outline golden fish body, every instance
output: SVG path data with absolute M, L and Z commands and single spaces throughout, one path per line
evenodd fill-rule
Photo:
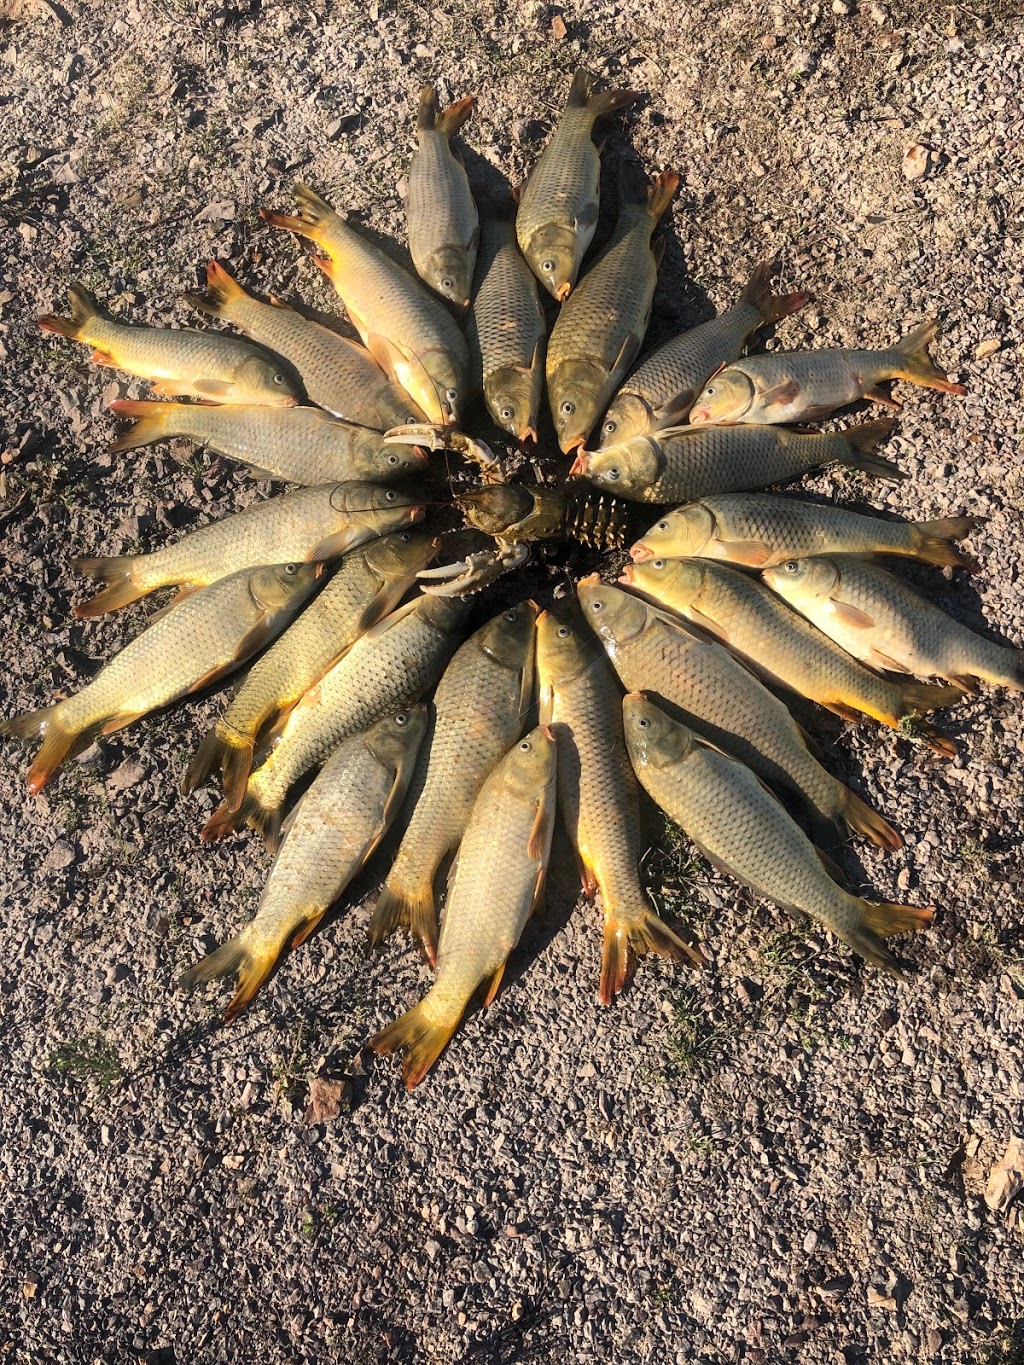
M 790 609 L 759 581 L 710 560 L 655 560 L 627 566 L 621 579 L 641 595 L 705 630 L 747 661 L 758 674 L 853 721 L 867 716 L 896 729 L 903 719 L 958 701 L 962 693 L 956 688 L 895 683 L 867 670 L 828 637 Z M 949 758 L 955 754 L 955 748 L 925 727 L 931 746 Z
M 303 395 L 300 378 L 283 359 L 270 355 L 248 342 L 221 333 L 123 324 L 103 313 L 92 296 L 78 283 L 70 288 L 71 318 L 48 315 L 38 320 L 43 329 L 93 347 L 93 362 L 116 368 L 154 383 L 154 392 L 164 396 L 193 397 L 220 403 L 255 403 L 286 405 L 298 403 Z
M 205 737 L 182 782 L 186 793 L 205 783 L 215 773 L 220 772 L 227 806 L 233 810 L 239 808 L 252 765 L 255 745 L 261 734 L 280 720 L 348 650 L 358 638 L 396 608 L 403 595 L 415 584 L 416 574 L 433 560 L 441 541 L 422 532 L 403 531 L 375 540 L 346 556 L 334 577 L 282 637 L 257 661 L 225 711 Z
M 544 380 L 544 355 L 546 324 L 534 276 L 516 245 L 515 226 L 511 219 L 484 220 L 477 270 L 478 285 L 473 300 L 468 329 L 469 347 L 488 410 L 495 423 L 521 441 L 537 439 L 537 427 Z
M 294 192 L 299 206 L 295 216 L 263 211 L 264 218 L 273 225 L 286 228 L 313 240 L 327 256 L 325 268 L 368 350 L 384 371 L 408 393 L 430 423 L 443 424 L 456 421 L 467 390 L 469 362 L 466 343 L 459 326 L 443 304 L 427 292 L 421 284 L 376 247 L 358 234 L 326 203 L 305 186 L 297 185 Z
M 63 761 L 83 751 L 99 733 L 110 734 L 225 675 L 274 636 L 307 598 L 323 566 L 290 564 L 238 571 L 158 613 L 148 627 L 109 661 L 89 684 L 66 700 L 0 725 L 0 732 L 26 739 L 38 737 L 43 741 L 28 774 L 29 792 L 38 793 Z
M 422 704 L 383 718 L 368 730 L 341 743 L 293 810 L 285 837 L 273 863 L 254 919 L 237 935 L 186 972 L 181 983 L 186 989 L 219 976 L 237 975 L 238 987 L 224 1014 L 228 1022 L 244 1010 L 267 979 L 283 951 L 304 941 L 370 858 L 393 821 L 403 801 L 427 724 L 426 706 Z
M 615 234 L 602 255 L 562 306 L 547 345 L 546 370 L 549 403 L 561 450 L 566 453 L 582 445 L 638 354 L 649 322 L 660 256 L 651 245 L 652 233 L 671 202 L 680 180 L 674 172 L 663 171 L 649 191 L 638 173 L 630 169 L 620 175 L 620 212 Z
M 769 260 L 756 268 L 736 304 L 719 316 L 689 330 L 663 344 L 644 359 L 625 380 L 608 409 L 601 427 L 601 449 L 683 423 L 692 405 L 710 377 L 723 366 L 737 359 L 750 335 L 760 326 L 773 324 L 803 306 L 808 296 L 802 293 L 778 296 L 771 293 L 770 280 L 777 264 Z
M 819 349 L 751 356 L 734 363 L 710 380 L 698 397 L 689 416 L 691 423 L 735 421 L 790 423 L 818 419 L 863 398 L 897 409 L 900 405 L 879 390 L 878 384 L 895 378 L 961 396 L 966 389 L 949 381 L 931 360 L 927 348 L 938 332 L 937 324 L 930 320 L 911 332 L 892 348 L 873 350 Z
M 582 260 L 595 233 L 599 207 L 600 154 L 592 136 L 597 118 L 629 106 L 639 97 L 633 91 L 594 92 L 592 78 L 583 70 L 575 73 L 564 110 L 546 146 L 523 187 L 516 222 L 517 236 L 523 255 L 541 284 L 559 301 L 567 297 L 576 282 Z
M 753 568 L 764 568 L 798 558 L 824 553 L 883 554 L 915 558 L 932 564 L 972 568 L 974 563 L 950 543 L 965 537 L 981 523 L 974 517 L 948 518 L 920 523 L 886 521 L 830 505 L 822 505 L 764 493 L 739 493 L 705 497 L 666 513 L 629 551 L 636 563 L 652 558 L 714 558 Z
M 898 467 L 875 453 L 879 444 L 891 433 L 893 423 L 885 418 L 837 432 L 803 433 L 780 427 L 751 424 L 670 428 L 652 435 L 635 436 L 619 445 L 608 445 L 595 452 L 581 452 L 571 470 L 610 493 L 636 501 L 657 504 L 677 503 L 723 492 L 757 489 L 791 480 L 821 466 L 835 462 L 882 478 L 904 478 Z
M 422 519 L 424 508 L 396 489 L 359 482 L 342 482 L 308 488 L 271 498 L 255 506 L 191 532 L 172 545 L 146 555 L 73 559 L 75 570 L 104 584 L 103 590 L 88 603 L 75 607 L 76 616 L 92 617 L 124 606 L 163 586 L 200 587 L 243 568 L 269 562 L 284 553 L 292 563 L 336 557 L 390 531 Z
M 786 562 L 764 571 L 765 582 L 781 597 L 850 654 L 875 668 L 938 678 L 973 691 L 979 682 L 1024 690 L 1024 651 L 981 638 L 885 569 L 853 556 L 833 555 Z
M 407 927 L 430 963 L 436 959 L 437 931 L 434 884 L 442 859 L 460 843 L 476 797 L 486 778 L 521 733 L 532 702 L 534 683 L 534 646 L 536 606 L 525 601 L 500 613 L 471 636 L 458 650 L 442 676 L 433 700 L 434 716 L 430 742 L 421 755 L 414 784 L 414 809 L 380 896 L 370 927 L 370 943 L 374 947 L 399 926 Z
M 452 146 L 451 138 L 458 133 L 473 112 L 474 99 L 465 97 L 441 111 L 433 87 L 426 85 L 420 91 L 417 122 L 418 145 L 411 162 L 406 207 L 410 253 L 418 276 L 432 289 L 461 310 L 468 308 L 479 239 L 479 222 L 477 209 L 461 157 Z
M 341 740 L 363 730 L 383 716 L 413 704 L 438 681 L 458 643 L 458 636 L 469 607 L 463 600 L 422 595 L 398 609 L 359 638 L 291 710 L 265 762 L 251 774 L 237 811 L 222 803 L 203 831 L 204 840 L 216 839 L 246 824 L 262 833 L 271 849 L 277 846 L 284 805 L 292 785 L 309 770 L 321 765 Z
M 631 977 L 637 956 L 652 951 L 677 961 L 703 961 L 702 956 L 682 941 L 656 914 L 640 878 L 639 867 L 646 846 L 641 829 L 638 788 L 624 744 L 619 686 L 603 650 L 583 623 L 561 608 L 544 612 L 538 623 L 537 660 L 540 689 L 540 719 L 552 729 L 558 749 L 558 806 L 579 861 L 584 888 L 589 897 L 600 891 L 605 926 L 599 996 L 608 1005 Z
M 581 605 L 627 691 L 645 690 L 682 712 L 698 733 L 742 761 L 768 783 L 797 793 L 822 826 L 846 825 L 884 847 L 897 848 L 902 842 L 888 824 L 821 766 L 809 752 L 788 709 L 719 644 L 698 638 L 683 626 L 672 623 L 642 600 L 595 580 L 582 581 L 578 588 Z
M 207 295 L 186 294 L 186 299 L 202 313 L 228 322 L 293 365 L 311 402 L 350 422 L 381 431 L 423 420 L 423 416 L 406 392 L 391 381 L 364 346 L 310 319 L 278 300 L 267 303 L 249 294 L 218 261 L 207 265 Z
M 378 431 L 335 418 L 315 407 L 278 408 L 260 405 L 207 405 L 115 399 L 109 406 L 116 415 L 134 419 L 134 425 L 108 448 L 112 451 L 123 451 L 179 437 L 187 438 L 248 466 L 253 475 L 308 486 L 343 481 L 389 482 L 426 467 L 426 458 L 415 446 L 385 445 Z
M 799 911 L 825 926 L 866 959 L 891 974 L 901 975 L 900 964 L 883 942 L 884 937 L 927 926 L 934 910 L 867 901 L 849 894 L 831 878 L 812 842 L 747 767 L 702 742 L 685 726 L 677 723 L 641 694 L 631 694 L 624 699 L 625 734 L 633 764 L 644 788 L 708 858 L 757 894 L 787 909 Z
M 403 1077 L 410 1090 L 432 1065 L 454 1033 L 475 991 L 485 982 L 490 982 L 485 1004 L 494 998 L 506 963 L 542 893 L 549 856 L 555 808 L 556 744 L 544 727 L 538 727 L 514 745 L 483 784 L 474 806 L 459 851 L 442 924 L 435 982 L 425 999 L 369 1042 L 378 1053 L 403 1052 Z

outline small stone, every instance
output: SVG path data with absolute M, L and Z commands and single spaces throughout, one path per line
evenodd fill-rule
M 980 360 L 984 360 L 998 353 L 1002 345 L 1001 339 L 993 337 L 984 340 L 979 343 L 975 350 L 975 359 Z
M 836 15 L 842 17 L 849 16 L 852 11 L 852 5 L 848 4 L 846 0 L 832 0 L 832 12 Z
M 880 1291 L 870 1285 L 867 1290 L 866 1297 L 867 1303 L 872 1306 L 883 1308 L 890 1311 L 895 1310 L 897 1306 L 896 1299 L 890 1295 Z
M 339 1117 L 342 1111 L 343 1101 L 348 1098 L 346 1091 L 350 1090 L 346 1083 L 339 1081 L 328 1081 L 315 1077 L 310 1081 L 306 1107 L 303 1116 L 303 1123 L 307 1126 L 324 1123 Z
M 67 840 L 59 839 L 51 847 L 39 870 L 45 873 L 50 872 L 60 871 L 70 866 L 75 861 L 75 850 Z
M 561 15 L 556 13 L 551 20 L 550 28 L 553 39 L 559 42 L 564 40 L 567 35 L 567 27 Z
M 1005 1213 L 1024 1188 L 1024 1140 L 1015 1135 L 1010 1137 L 1007 1147 L 1001 1159 L 993 1166 L 985 1192 L 985 1203 L 992 1212 Z
M 934 168 L 936 160 L 936 154 L 931 148 L 923 144 L 913 144 L 905 151 L 902 163 L 903 176 L 910 181 L 926 177 Z

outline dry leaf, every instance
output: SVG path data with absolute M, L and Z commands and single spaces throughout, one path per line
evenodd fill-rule
M 1024 1140 L 1013 1135 L 1001 1160 L 993 1166 L 985 1193 L 985 1201 L 989 1209 L 998 1213 L 1005 1213 L 1024 1187 Z
M 342 1100 L 348 1098 L 349 1086 L 345 1082 L 324 1080 L 314 1077 L 309 1084 L 307 1103 L 303 1116 L 303 1123 L 308 1126 L 327 1122 L 337 1118 L 342 1113 Z
M 984 340 L 979 343 L 975 350 L 975 359 L 980 360 L 986 359 L 997 353 L 1000 349 L 1002 344 L 1000 338 L 993 337 Z
M 919 179 L 925 177 L 933 167 L 933 160 L 934 154 L 931 148 L 922 144 L 913 144 L 905 151 L 902 166 L 904 177 L 909 180 Z
M 555 14 L 552 18 L 550 27 L 552 36 L 557 41 L 561 41 L 565 39 L 567 35 L 567 27 L 561 15 Z

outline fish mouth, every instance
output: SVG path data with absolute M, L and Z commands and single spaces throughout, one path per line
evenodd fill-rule
M 300 401 L 299 397 L 289 396 L 281 399 L 280 405 L 285 407 L 294 406 L 300 406 Z
M 429 462 L 429 456 L 427 450 L 420 446 L 412 446 L 411 449 L 416 459 L 421 466 L 426 466 Z
M 560 442 L 560 447 L 564 455 L 571 455 L 574 451 L 583 449 L 586 438 L 584 434 L 579 436 L 573 437 L 566 441 Z
M 634 582 L 634 577 L 632 565 L 626 565 L 623 570 L 617 581 L 627 585 L 632 586 Z
M 421 520 L 426 516 L 426 504 L 414 504 L 408 510 L 407 520 L 411 525 Z
M 554 296 L 557 301 L 561 303 L 569 296 L 572 288 L 571 282 L 566 281 L 554 291 Z
M 518 434 L 518 439 L 522 444 L 529 440 L 536 444 L 539 439 L 537 431 L 531 426 L 527 424 Z
M 641 541 L 630 548 L 629 552 L 631 560 L 635 563 L 641 563 L 646 562 L 654 557 L 652 551 L 645 546 Z
M 570 477 L 574 476 L 579 477 L 584 477 L 589 469 L 591 457 L 589 453 L 584 450 L 581 445 L 575 460 L 569 470 Z
M 710 422 L 711 418 L 709 410 L 705 407 L 699 407 L 691 410 L 688 416 L 688 424 L 693 425 L 704 424 Z

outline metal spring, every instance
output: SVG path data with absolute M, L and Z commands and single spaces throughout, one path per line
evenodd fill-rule
M 592 548 L 599 549 L 624 549 L 630 542 L 628 507 L 624 502 L 602 492 L 590 489 L 568 492 L 564 528 L 567 535 Z

